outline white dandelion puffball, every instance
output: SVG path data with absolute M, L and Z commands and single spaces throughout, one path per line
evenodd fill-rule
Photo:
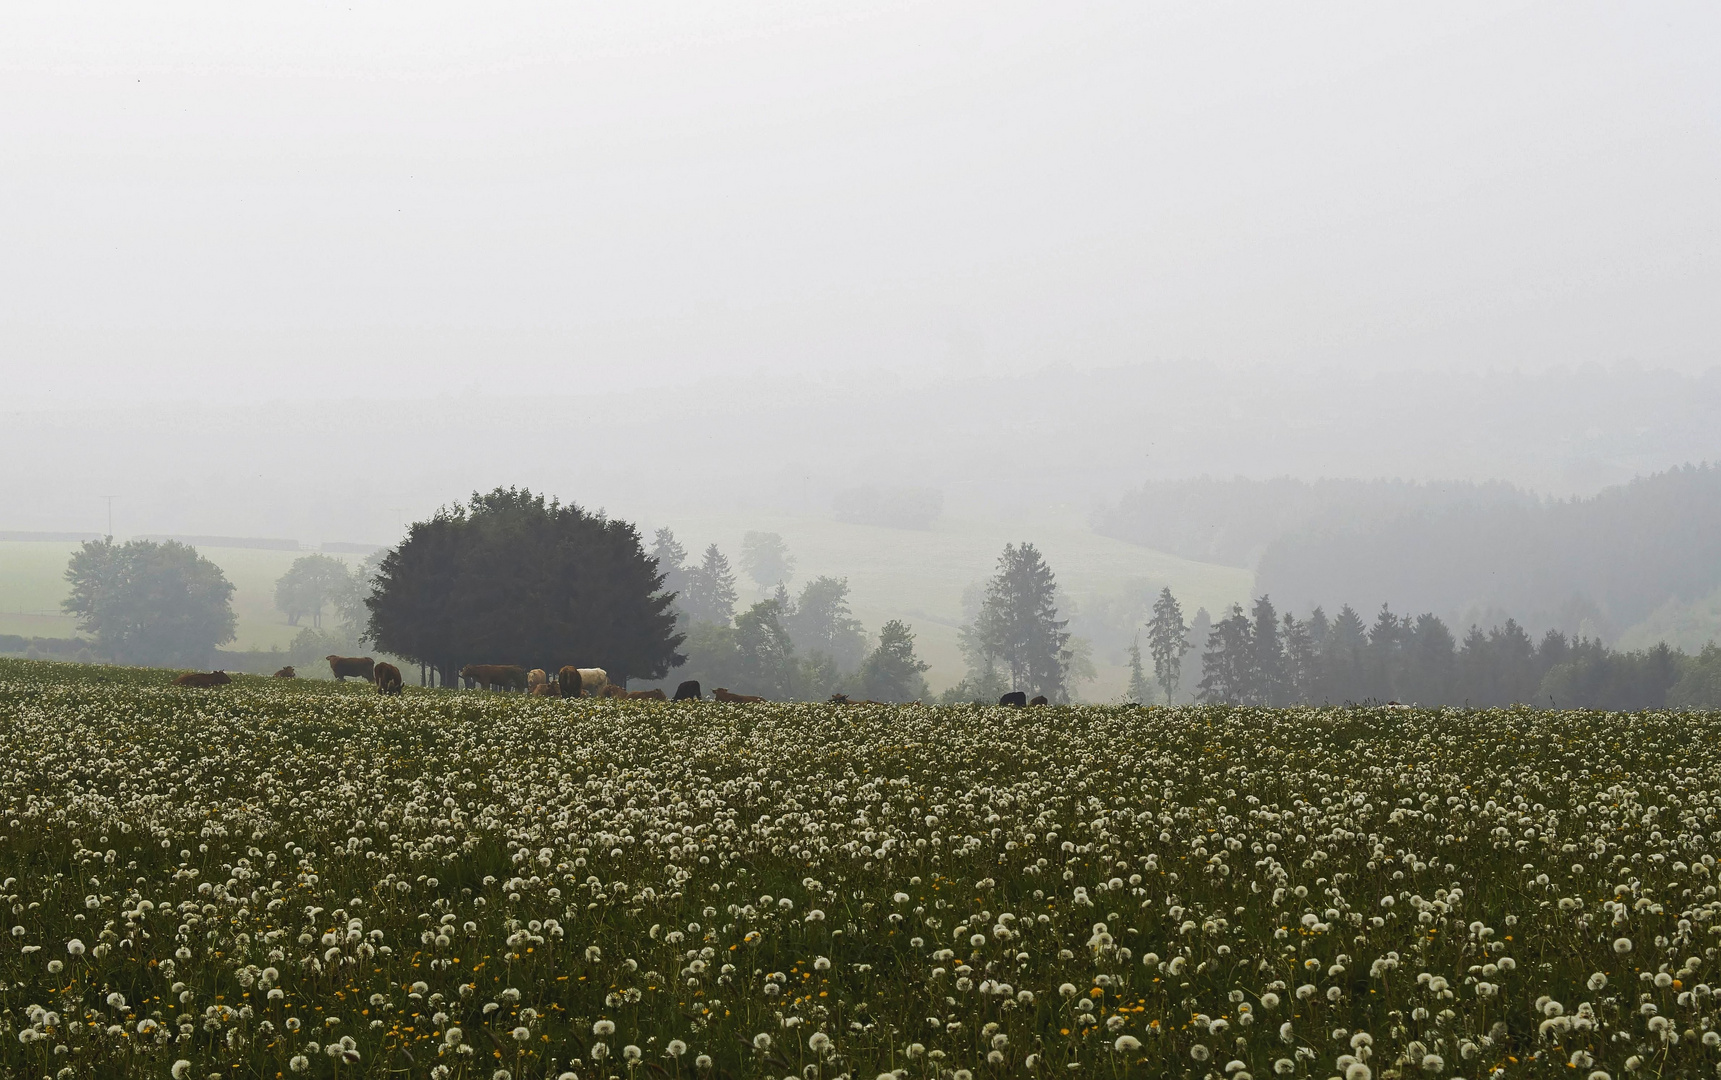
M 1623 956 L 1632 952 L 1633 948 L 1633 944 L 1629 938 L 1624 937 L 1620 937 L 1613 942 L 1612 947 L 1615 953 Z

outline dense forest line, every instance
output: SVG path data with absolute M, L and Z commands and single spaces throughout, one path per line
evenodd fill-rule
M 1185 628 L 1175 602 L 1159 608 L 1147 629 L 1162 700 L 1178 691 L 1201 702 L 1275 705 L 1392 702 L 1430 706 L 1498 706 L 1520 704 L 1548 707 L 1622 710 L 1721 706 L 1721 650 L 1712 644 L 1695 657 L 1661 644 L 1647 650 L 1617 651 L 1592 638 L 1573 639 L 1554 629 L 1535 639 L 1513 618 L 1486 631 L 1473 624 L 1461 639 L 1434 613 L 1399 616 L 1383 605 L 1370 624 L 1346 604 L 1331 618 L 1318 606 L 1305 618 L 1279 614 L 1268 597 L 1261 596 L 1248 611 L 1237 605 L 1215 622 L 1203 611 Z M 1131 689 L 1143 699 L 1154 691 L 1137 649 Z M 1183 653 L 1201 649 L 1194 671 L 1183 671 Z

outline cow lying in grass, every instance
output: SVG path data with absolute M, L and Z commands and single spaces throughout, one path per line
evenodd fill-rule
M 210 688 L 216 686 L 230 684 L 232 680 L 224 671 L 215 671 L 206 673 L 194 672 L 181 675 L 174 680 L 174 685 L 179 687 L 200 688 Z
M 736 703 L 761 703 L 767 700 L 763 697 L 733 693 L 725 688 L 716 688 L 713 692 L 714 700 L 721 702 Z

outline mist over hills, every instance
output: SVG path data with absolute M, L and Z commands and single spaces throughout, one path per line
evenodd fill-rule
M 101 530 L 107 521 L 103 495 L 114 494 L 117 531 L 296 537 L 306 541 L 390 542 L 402 525 L 474 490 L 518 483 L 613 513 L 663 520 L 683 508 L 830 513 L 837 494 L 861 485 L 937 492 L 950 516 L 1097 520 L 1102 531 L 1235 565 L 1247 563 L 1296 513 L 1270 527 L 1226 525 L 1222 540 L 1211 529 L 1234 513 L 1163 485 L 1147 489 L 1146 505 L 1195 498 L 1181 512 L 1199 519 L 1188 536 L 1124 526 L 1141 484 L 1209 476 L 1389 479 L 1437 483 L 1453 499 L 1467 489 L 1447 485 L 1498 481 L 1542 495 L 1590 494 L 1638 475 L 1721 456 L 1711 417 L 1721 411 L 1721 372 L 1689 374 L 1622 364 L 1520 373 L 1289 371 L 1145 363 L 1104 369 L 1059 365 L 1017 375 L 912 378 L 886 372 L 845 379 L 744 376 L 653 388 L 630 385 L 625 373 L 590 385 L 486 386 L 456 397 L 412 397 L 422 386 L 300 387 L 275 400 L 190 399 L 11 411 L 0 419 L 0 455 L 14 466 L 0 474 L 0 529 Z M 1392 485 L 1323 488 L 1323 497 L 1386 506 L 1409 491 Z M 1501 485 L 1488 485 L 1475 497 L 1519 499 Z

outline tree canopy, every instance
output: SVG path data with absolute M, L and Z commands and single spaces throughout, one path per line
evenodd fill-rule
M 275 591 L 275 606 L 287 616 L 289 625 L 297 626 L 303 616 L 310 615 L 313 627 L 321 628 L 324 609 L 332 605 L 339 605 L 342 599 L 354 589 L 353 576 L 344 561 L 325 554 L 308 554 L 297 559 L 277 581 Z
M 235 587 L 227 581 L 221 569 L 189 546 L 173 541 L 134 540 L 118 546 L 110 538 L 86 542 L 71 558 L 65 576 L 72 590 L 62 609 L 79 618 L 79 630 L 92 635 L 100 652 L 119 663 L 152 666 L 204 667 L 212 665 L 216 648 L 235 639 L 236 618 L 230 601 Z
M 384 650 L 436 668 L 447 682 L 465 663 L 512 663 L 552 670 L 566 664 L 606 668 L 612 681 L 662 677 L 685 659 L 676 650 L 682 643 L 657 564 L 645 553 L 636 527 L 516 488 L 498 488 L 442 510 L 428 521 L 413 523 L 405 540 L 382 559 L 367 603 L 370 613 L 368 637 Z

